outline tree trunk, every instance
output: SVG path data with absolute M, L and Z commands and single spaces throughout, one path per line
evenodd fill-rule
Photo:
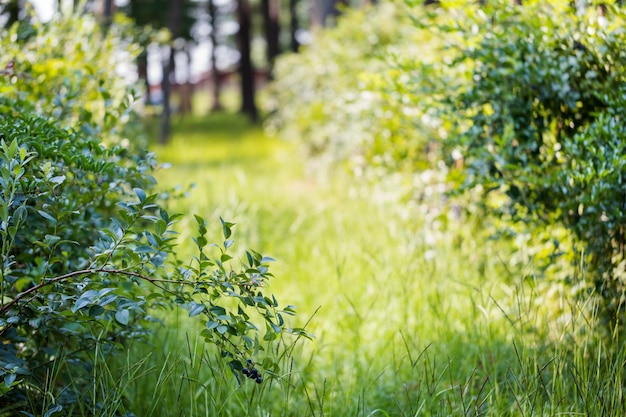
M 160 142 L 164 144 L 168 142 L 171 131 L 171 105 L 170 101 L 171 89 L 170 77 L 173 72 L 175 63 L 174 58 L 175 51 L 174 48 L 174 40 L 178 37 L 182 8 L 182 0 L 170 0 L 168 11 L 168 26 L 171 36 L 168 59 L 163 69 L 162 91 L 163 101 L 163 110 L 161 124 Z
M 161 85 L 162 95 L 163 111 L 162 109 L 160 138 L 159 140 L 161 144 L 166 144 L 169 140 L 171 132 L 171 115 L 172 111 L 171 106 L 171 80 L 170 78 L 174 68 L 175 62 L 174 58 L 175 52 L 172 45 L 168 49 L 168 59 L 164 62 L 163 69 L 163 77 Z
M 3 2 L 0 6 L 0 11 L 2 14 L 6 14 L 7 20 L 4 27 L 8 28 L 11 27 L 14 23 L 18 22 L 22 16 L 24 7 L 23 0 L 8 0 L 7 2 Z
M 187 63 L 186 62 L 186 67 L 185 82 L 179 85 L 180 105 L 181 103 L 180 110 L 182 114 L 192 114 L 192 103 L 193 87 L 191 83 L 191 54 L 189 42 L 186 42 L 184 46 L 184 52 Z
M 147 71 L 147 46 L 142 45 L 143 51 L 139 55 L 137 59 L 137 67 L 138 77 L 143 83 L 145 87 L 144 100 L 145 104 L 147 105 L 151 104 L 151 96 L 150 85 L 148 80 Z
M 223 110 L 220 99 L 221 87 L 221 82 L 219 72 L 217 66 L 217 61 L 216 50 L 218 45 L 217 38 L 217 9 L 213 0 L 208 0 L 208 11 L 211 22 L 211 26 L 210 39 L 212 48 L 211 51 L 211 73 L 213 88 L 213 103 L 211 111 L 216 112 Z
M 300 27 L 300 25 L 297 12 L 298 0 L 289 0 L 290 23 L 291 47 L 291 52 L 298 52 L 300 44 L 297 38 L 297 33 Z
M 100 0 L 96 3 L 95 14 L 101 18 L 102 26 L 104 31 L 107 32 L 112 23 L 112 18 L 114 10 L 115 12 L 115 7 L 114 0 Z
M 241 112 L 245 113 L 255 123 L 258 118 L 258 112 L 255 101 L 255 89 L 254 70 L 251 59 L 251 10 L 249 0 L 238 0 L 239 36 L 239 44 L 241 56 L 239 70 L 240 74 L 242 102 Z
M 102 13 L 105 23 L 107 26 L 111 24 L 112 18 L 113 13 L 115 5 L 113 0 L 102 0 L 103 2 L 102 9 Z
M 339 6 L 347 4 L 347 0 L 317 0 L 314 4 L 314 15 L 312 20 L 313 26 L 320 26 L 325 27 L 330 25 L 334 23 L 339 15 L 340 11 Z
M 271 77 L 274 61 L 280 52 L 280 47 L 279 40 L 280 32 L 279 15 L 280 5 L 279 0 L 261 0 L 262 9 L 264 21 L 264 28 L 267 47 L 266 53 L 268 65 L 268 73 Z

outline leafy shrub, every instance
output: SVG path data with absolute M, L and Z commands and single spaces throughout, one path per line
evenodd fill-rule
M 12 73 L 7 73 L 0 91 L 3 96 L 30 103 L 39 114 L 55 118 L 62 126 L 97 130 L 88 133 L 100 136 L 104 142 L 119 144 L 125 139 L 126 130 L 134 127 L 130 119 L 138 116 L 132 109 L 137 92 L 133 79 L 128 75 L 140 50 L 132 41 L 132 36 L 136 31 L 130 21 L 118 15 L 114 24 L 105 35 L 95 18 L 83 18 L 77 22 L 73 13 L 58 14 L 53 22 L 43 25 L 33 19 L 21 21 L 7 30 L 2 37 L 3 56 L 1 65 L 13 64 Z M 138 149 L 145 149 L 145 143 L 134 137 L 132 142 L 124 141 L 125 146 L 134 146 Z
M 300 55 L 282 58 L 277 65 L 276 110 L 268 126 L 279 129 L 284 136 L 299 138 L 308 149 L 321 154 L 325 159 L 346 164 L 353 170 L 428 205 L 426 214 L 445 212 L 432 207 L 451 187 L 463 192 L 469 213 L 495 213 L 497 226 L 542 237 L 535 252 L 544 254 L 541 263 L 554 264 L 556 256 L 578 244 L 584 249 L 585 272 L 581 286 L 601 295 L 604 314 L 615 319 L 624 306 L 624 191 L 623 122 L 625 69 L 623 9 L 607 5 L 605 18 L 593 7 L 574 9 L 570 2 L 524 2 L 521 7 L 505 0 L 464 5 L 445 1 L 431 7 L 416 1 L 404 6 L 391 2 L 376 8 L 349 13 L 339 21 L 337 28 L 317 34 L 314 43 Z M 557 273 L 572 282 L 574 273 Z M 389 182 L 400 173 L 409 173 L 398 181 Z M 381 38 L 372 44 L 367 34 Z
M 581 15 L 568 6 L 539 4 L 520 7 L 500 4 L 486 10 L 482 18 L 471 22 L 486 29 L 475 45 L 465 48 L 461 59 L 472 63 L 473 83 L 459 96 L 449 111 L 459 111 L 466 128 L 459 139 L 466 163 L 464 190 L 480 186 L 486 195 L 498 191 L 507 197 L 495 211 L 513 221 L 534 225 L 560 224 L 573 233 L 584 246 L 593 281 L 593 289 L 602 296 L 607 317 L 617 318 L 616 314 L 623 309 L 624 280 L 624 203 L 626 197 L 622 184 L 625 172 L 623 112 L 624 105 L 626 57 L 622 46 L 625 40 L 623 11 L 613 8 L 608 20 L 597 17 L 595 9 Z
M 2 49 L 11 51 L 16 70 L 0 78 L 0 257 L 0 415 L 52 415 L 56 412 L 101 415 L 126 412 L 116 381 L 108 375 L 98 378 L 98 363 L 123 348 L 126 341 L 147 335 L 157 319 L 150 312 L 178 304 L 188 309 L 190 316 L 203 317 L 207 325 L 202 334 L 206 341 L 218 347 L 235 373 L 246 368 L 245 362 L 263 347 L 259 335 L 270 342 L 284 330 L 284 316 L 295 313 L 292 307 L 280 309 L 276 298 L 264 294 L 270 259 L 248 249 L 240 265 L 233 265 L 232 223 L 222 220 L 223 242 L 216 246 L 208 243 L 206 221 L 198 215 L 195 242 L 199 251 L 194 259 L 187 261 L 176 259 L 176 235 L 172 228 L 180 215 L 168 214 L 151 173 L 157 165 L 151 153 L 133 151 L 132 123 L 138 119 L 129 105 L 134 102 L 131 85 L 98 66 L 100 62 L 114 62 L 121 52 L 134 50 L 115 25 L 104 35 L 91 16 L 63 16 L 45 25 L 14 26 L 2 39 Z M 68 50 L 63 39 L 80 39 L 85 43 Z M 275 372 L 278 365 L 269 360 L 263 363 L 264 369 Z
M 403 165 L 426 147 L 425 134 L 416 130 L 416 117 L 422 114 L 421 104 L 411 101 L 407 89 L 398 82 L 398 76 L 406 76 L 397 71 L 391 73 L 388 69 L 390 56 L 415 55 L 429 48 L 428 41 L 417 43 L 419 31 L 412 25 L 403 6 L 397 3 L 384 3 L 377 7 L 348 11 L 339 20 L 336 27 L 314 33 L 314 42 L 299 53 L 280 57 L 275 68 L 277 80 L 272 89 L 273 95 L 269 109 L 272 113 L 267 127 L 279 131 L 284 138 L 302 140 L 309 154 L 325 165 L 345 162 L 351 170 L 361 173 L 366 167 L 375 165 L 388 172 Z
M 286 139 L 299 141 L 313 162 L 310 166 L 318 177 L 329 171 L 328 165 L 341 165 L 360 179 L 372 184 L 372 198 L 378 200 L 400 200 L 407 202 L 430 220 L 425 226 L 436 228 L 447 222 L 449 210 L 446 197 L 448 168 L 440 156 L 450 152 L 445 139 L 455 134 L 451 116 L 439 110 L 454 86 L 467 76 L 467 70 L 449 66 L 459 52 L 445 47 L 449 40 L 438 26 L 455 24 L 456 16 L 433 7 L 411 6 L 399 1 L 385 1 L 374 7 L 348 11 L 340 17 L 336 27 L 315 33 L 314 41 L 297 55 L 280 56 L 275 66 L 276 80 L 273 85 L 267 127 Z

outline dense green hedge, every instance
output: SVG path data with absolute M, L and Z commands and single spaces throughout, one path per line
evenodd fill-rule
M 591 289 L 601 295 L 605 303 L 603 310 L 609 318 L 620 321 L 623 314 L 626 210 L 626 161 L 623 111 L 626 89 L 626 54 L 623 47 L 626 37 L 623 27 L 626 15 L 620 8 L 609 8 L 604 18 L 593 8 L 579 14 L 568 6 L 538 4 L 521 7 L 495 7 L 486 10 L 484 18 L 475 20 L 486 32 L 473 47 L 464 49 L 462 59 L 473 64 L 472 82 L 452 104 L 452 111 L 458 111 L 466 127 L 458 139 L 458 144 L 466 158 L 464 189 L 481 186 L 486 195 L 494 189 L 508 197 L 496 212 L 514 221 L 543 225 L 560 224 L 572 232 L 583 245 L 585 252 L 583 256 L 589 267 Z
M 375 8 L 347 13 L 336 28 L 317 34 L 314 43 L 301 54 L 287 57 L 277 62 L 276 103 L 269 124 L 286 137 L 300 140 L 304 147 L 333 160 L 348 163 L 352 170 L 388 184 L 385 179 L 403 173 L 413 187 L 407 195 L 424 199 L 424 172 L 435 173 L 442 189 L 471 192 L 474 204 L 464 207 L 472 212 L 487 210 L 512 230 L 537 233 L 553 241 L 550 257 L 572 246 L 572 242 L 560 240 L 563 234 L 551 237 L 544 232 L 562 226 L 583 249 L 582 269 L 565 274 L 570 281 L 576 274 L 576 287 L 602 295 L 603 312 L 614 324 L 623 315 L 626 194 L 623 185 L 625 170 L 623 114 L 625 85 L 624 10 L 608 5 L 604 16 L 599 15 L 600 8 L 574 9 L 570 2 L 525 2 L 522 7 L 505 0 L 464 5 L 444 1 L 437 5 L 390 2 Z M 367 35 L 376 37 L 382 31 L 388 35 L 372 46 Z
M 251 250 L 242 252 L 243 261 L 235 263 L 231 255 L 233 223 L 221 219 L 223 239 L 218 245 L 209 245 L 206 220 L 196 215 L 196 258 L 184 261 L 176 258 L 177 237 L 172 227 L 180 216 L 167 213 L 165 199 L 157 191 L 151 174 L 157 165 L 138 129 L 138 117 L 131 106 L 135 101 L 132 85 L 114 72 L 110 62 L 132 63 L 136 48 L 127 35 L 133 29 L 124 22 L 117 22 L 105 33 L 92 16 L 62 14 L 47 24 L 23 22 L 0 35 L 3 58 L 14 61 L 14 71 L 6 71 L 0 80 L 0 329 L 0 415 L 133 415 L 126 407 L 120 379 L 135 369 L 109 369 L 110 355 L 119 354 L 129 340 L 149 335 L 155 324 L 154 310 L 179 305 L 207 323 L 202 335 L 228 361 L 235 375 L 242 380 L 247 361 L 265 344 L 281 336 L 285 322 L 283 316 L 295 313 L 291 307 L 280 309 L 275 297 L 264 295 L 264 285 L 271 276 L 268 270 L 269 259 Z M 270 359 L 256 366 L 263 370 L 278 371 Z

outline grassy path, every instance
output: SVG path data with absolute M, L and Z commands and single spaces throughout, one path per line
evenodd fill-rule
M 163 357 L 152 366 L 166 370 L 168 363 L 186 376 L 176 390 L 161 390 L 152 394 L 161 404 L 151 415 L 194 415 L 257 416 L 490 415 L 523 415 L 552 414 L 552 395 L 571 396 L 575 386 L 560 377 L 564 367 L 557 354 L 547 355 L 536 349 L 539 335 L 527 329 L 548 329 L 539 312 L 532 309 L 533 296 L 514 281 L 533 272 L 505 262 L 512 249 L 482 240 L 471 223 L 445 224 L 444 220 L 424 221 L 424 214 L 396 204 L 378 202 L 365 188 L 339 172 L 308 175 L 304 160 L 291 145 L 268 137 L 236 116 L 222 116 L 206 120 L 189 119 L 178 124 L 170 146 L 156 148 L 160 161 L 173 164 L 157 176 L 162 187 L 196 184 L 185 199 L 177 200 L 175 211 L 200 214 L 215 226 L 213 236 L 218 237 L 219 216 L 237 223 L 234 238 L 242 248 L 253 248 L 278 260 L 272 268 L 276 277 L 270 289 L 282 304 L 295 304 L 299 313 L 291 325 L 298 327 L 309 321 L 308 330 L 315 335 L 314 341 L 301 343 L 284 360 L 284 374 L 260 386 L 239 387 L 224 366 L 210 357 L 194 335 L 196 331 L 181 320 L 174 332 L 159 336 L 164 350 L 179 353 Z M 541 368 L 554 379 L 548 385 L 536 371 Z M 565 410 L 577 409 L 576 400 Z

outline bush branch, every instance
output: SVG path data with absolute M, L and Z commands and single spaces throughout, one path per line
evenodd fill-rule
M 0 315 L 5 314 L 10 308 L 28 295 L 35 293 L 44 287 L 60 281 L 83 275 L 90 275 L 102 273 L 121 275 L 138 278 L 148 282 L 166 292 L 175 295 L 175 293 L 165 288 L 158 283 L 173 283 L 187 285 L 195 285 L 197 282 L 190 282 L 174 280 L 157 279 L 146 276 L 139 273 L 125 270 L 98 268 L 92 268 L 75 271 L 46 280 L 18 294 L 9 302 L 0 306 Z

